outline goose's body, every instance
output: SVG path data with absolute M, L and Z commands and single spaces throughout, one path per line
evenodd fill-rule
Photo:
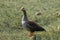
M 20 9 L 22 10 L 24 14 L 22 18 L 22 26 L 29 31 L 30 31 L 30 38 L 33 34 L 33 32 L 38 31 L 45 31 L 45 29 L 38 25 L 34 22 L 28 20 L 25 9 L 23 8 Z
M 22 23 L 23 27 L 29 31 L 33 32 L 36 31 L 44 31 L 46 29 L 44 29 L 35 23 L 31 21 L 22 21 Z

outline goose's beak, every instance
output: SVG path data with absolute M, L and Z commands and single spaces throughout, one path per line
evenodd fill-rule
M 20 10 L 22 11 L 25 10 L 24 6 L 23 8 L 22 6 Z

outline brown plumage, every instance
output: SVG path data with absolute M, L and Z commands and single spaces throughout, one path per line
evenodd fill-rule
M 22 24 L 23 28 L 28 29 L 26 30 L 30 31 L 30 37 L 34 35 L 32 34 L 36 31 L 46 31 L 46 30 L 34 22 L 28 20 L 28 16 L 27 18 L 25 7 L 24 9 L 22 6 L 21 11 L 23 11 L 23 15 L 24 13 L 22 20 Z

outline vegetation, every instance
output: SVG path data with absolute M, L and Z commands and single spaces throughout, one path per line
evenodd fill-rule
M 33 40 L 33 38 L 29 38 L 29 32 L 23 29 L 22 30 L 21 19 L 22 15 L 23 15 L 21 11 L 20 10 L 20 9 L 22 6 L 26 8 L 27 13 L 29 20 L 31 20 L 35 22 L 40 25 L 48 31 L 44 32 L 35 32 L 37 40 L 60 40 L 60 29 L 57 28 L 60 27 L 60 16 L 59 16 L 55 13 L 60 12 L 60 0 L 0 0 L 0 40 Z M 37 12 L 40 11 L 41 13 L 42 14 L 38 16 L 34 14 Z

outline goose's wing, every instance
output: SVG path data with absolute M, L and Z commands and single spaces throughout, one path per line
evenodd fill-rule
M 27 25 L 31 30 L 32 31 L 44 31 L 46 30 L 37 24 L 31 21 L 29 21 L 28 20 Z

